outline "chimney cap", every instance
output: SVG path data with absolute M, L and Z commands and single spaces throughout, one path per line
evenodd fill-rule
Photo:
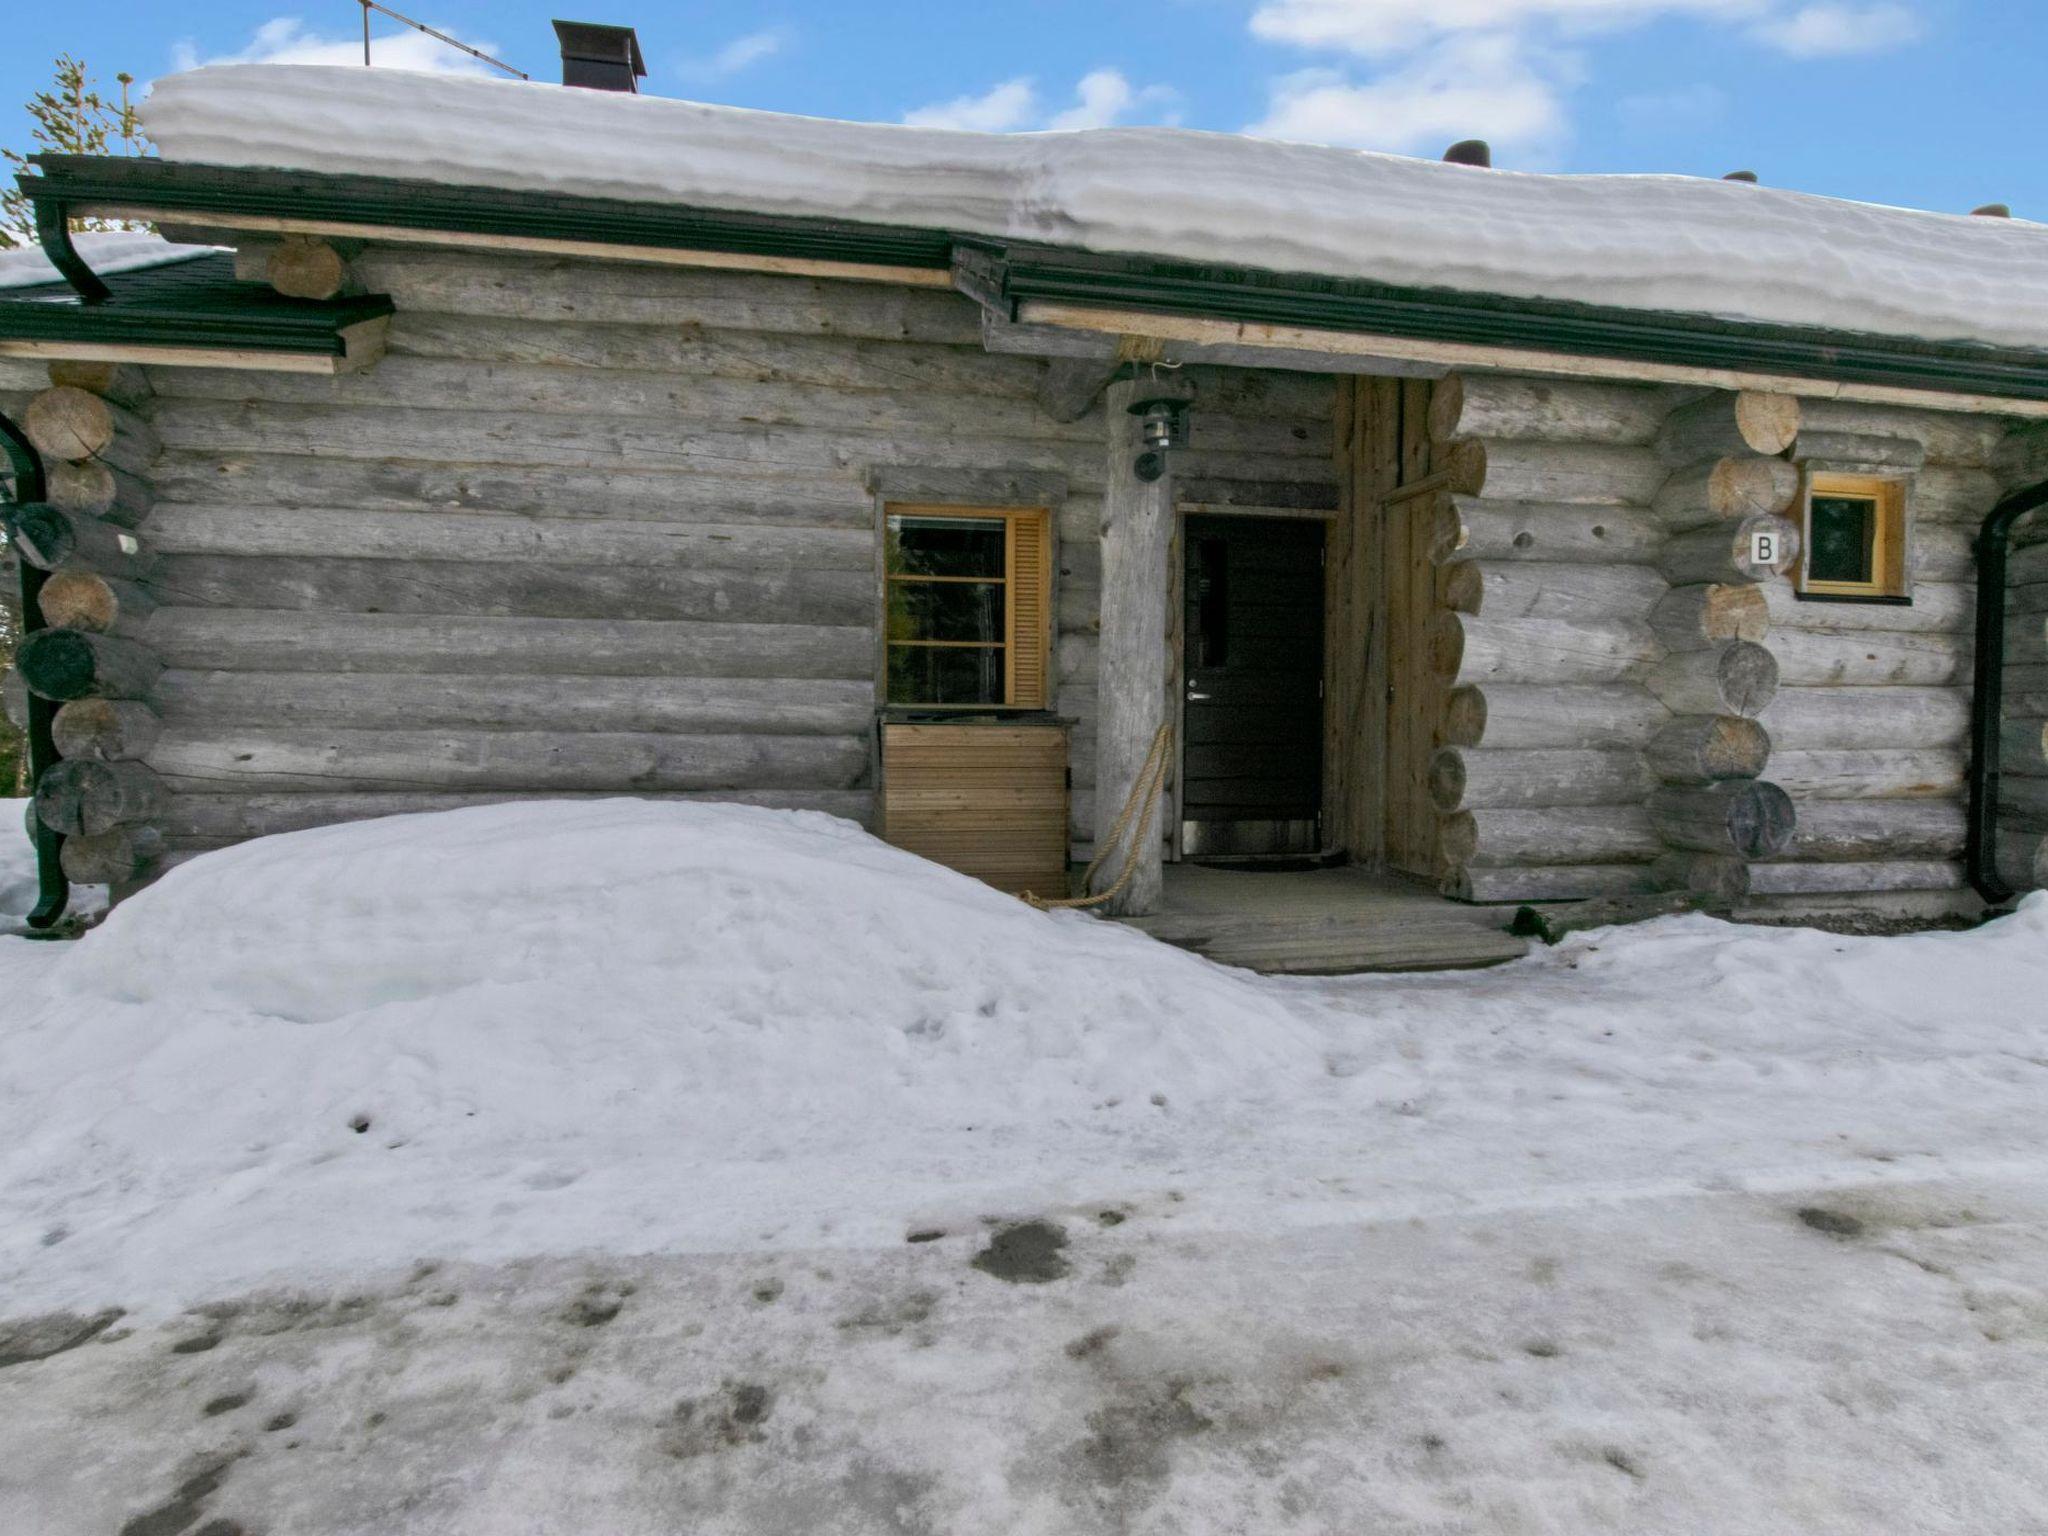
M 1739 169 L 1724 174 L 1721 179 L 1725 181 L 1749 184 L 1759 184 L 1758 174 L 1754 170 Z
M 604 88 L 635 91 L 634 77 L 646 77 L 647 71 L 636 31 L 632 27 L 554 19 L 552 23 L 559 42 L 566 84 L 595 85 Z M 592 67 L 585 71 L 574 68 L 579 65 Z
M 1972 210 L 1972 216 L 2004 218 L 2011 218 L 2012 214 L 2010 206 L 2004 203 L 1993 202 L 1982 205 Z
M 1443 154 L 1443 162 L 1486 168 L 1490 168 L 1492 164 L 1490 146 L 1487 141 L 1480 139 L 1469 139 L 1453 143 Z

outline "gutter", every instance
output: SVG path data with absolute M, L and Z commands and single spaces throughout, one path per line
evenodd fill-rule
M 2007 497 L 1986 517 L 1976 541 L 1977 593 L 1966 858 L 1969 883 L 1988 904 L 2000 905 L 2018 894 L 1997 873 L 1998 816 L 2001 774 L 2002 699 L 2007 597 L 2006 579 L 2011 529 L 2020 518 L 2048 503 L 2048 480 Z
M 62 834 L 44 825 L 35 813 L 33 795 L 43 776 L 59 760 L 51 730 L 57 704 L 31 692 L 28 701 L 28 733 L 31 800 L 29 836 L 35 845 L 39 899 L 25 921 L 33 934 L 47 934 L 61 919 L 69 903 L 69 885 L 61 869 Z M 4 451 L 14 473 L 16 504 L 42 501 L 46 488 L 41 458 L 17 425 L 0 413 L 0 451 Z M 46 627 L 38 598 L 48 573 L 18 557 L 24 636 Z

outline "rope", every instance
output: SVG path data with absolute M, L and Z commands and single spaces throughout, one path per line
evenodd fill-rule
M 1131 828 L 1133 817 L 1137 815 L 1136 831 L 1127 844 L 1122 868 L 1113 885 L 1100 893 L 1057 899 L 1042 898 L 1027 890 L 1020 898 L 1039 910 L 1092 908 L 1112 902 L 1123 892 L 1135 874 L 1141 852 L 1145 848 L 1170 761 L 1171 725 L 1162 723 L 1107 838 L 1103 839 L 1081 880 L 1081 889 L 1088 892 L 1099 870 Z

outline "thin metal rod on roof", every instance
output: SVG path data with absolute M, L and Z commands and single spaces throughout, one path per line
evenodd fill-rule
M 367 68 L 371 62 L 370 13 L 374 10 L 522 80 L 531 80 L 529 75 L 448 35 L 396 11 L 376 0 L 358 0 L 363 10 L 364 34 L 364 63 Z

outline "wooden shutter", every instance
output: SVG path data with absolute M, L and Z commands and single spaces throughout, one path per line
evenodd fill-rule
M 1008 630 L 1008 703 L 1019 708 L 1046 708 L 1049 702 L 1052 579 L 1051 518 L 1046 511 L 1011 513 L 1007 522 Z

